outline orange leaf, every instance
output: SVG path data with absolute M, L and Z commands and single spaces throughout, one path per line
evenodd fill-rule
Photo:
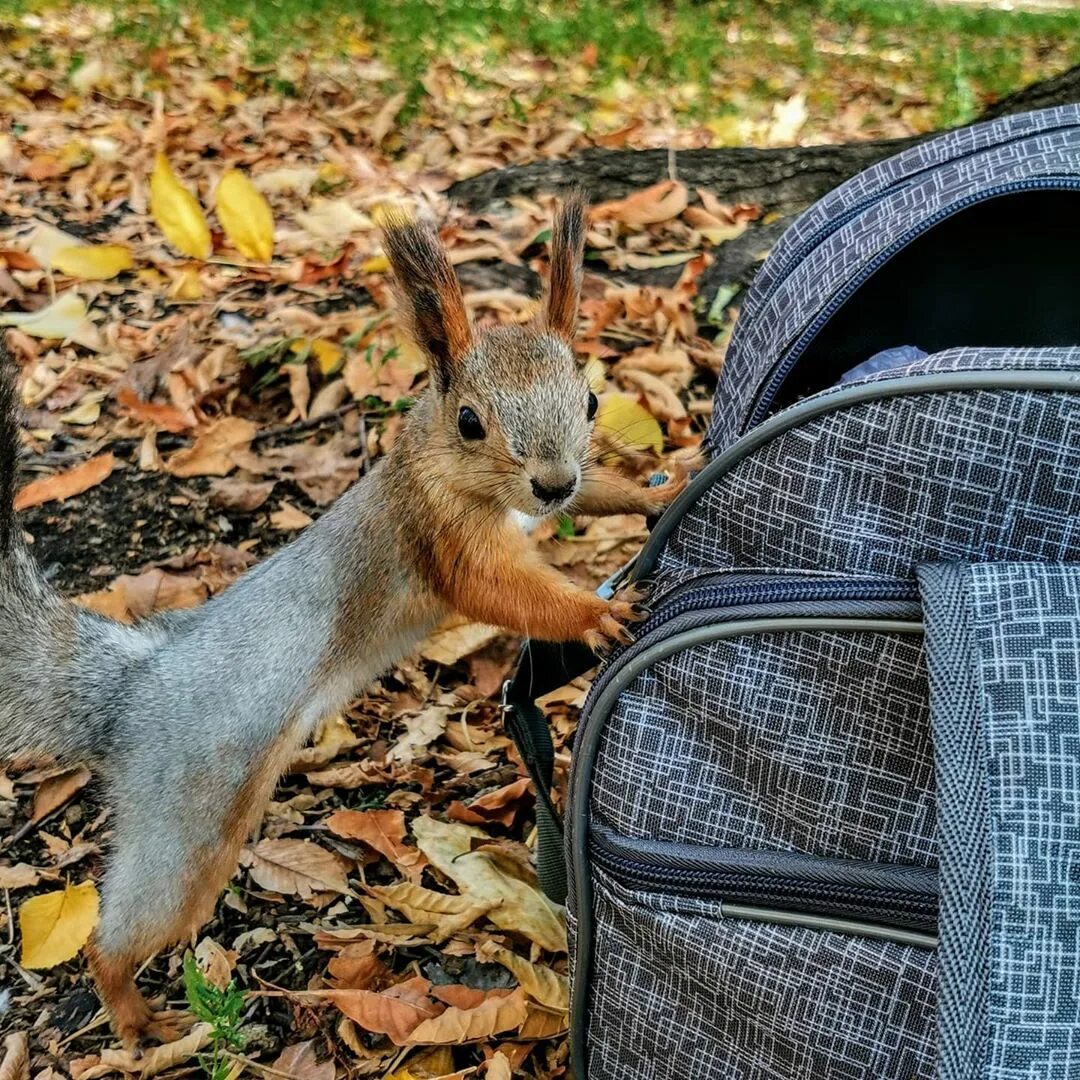
M 116 400 L 122 411 L 137 420 L 150 423 L 156 427 L 171 433 L 182 433 L 192 426 L 174 406 L 142 401 L 130 387 L 123 387 L 117 393 Z
M 21 489 L 14 498 L 14 510 L 19 511 L 53 501 L 61 501 L 82 493 L 104 481 L 111 473 L 116 465 L 113 453 L 105 453 L 89 460 L 67 471 L 33 481 Z
M 528 777 L 524 777 L 505 786 L 480 797 L 467 805 L 457 801 L 453 802 L 448 809 L 448 817 L 469 824 L 480 825 L 495 822 L 508 827 L 512 825 L 517 811 L 517 804 L 528 791 L 530 781 Z
M 413 1031 L 423 1023 L 439 1016 L 446 1007 L 427 996 L 431 985 L 426 979 L 418 976 L 378 993 L 365 990 L 345 990 L 332 993 L 331 999 L 341 1012 L 365 1030 L 386 1035 L 397 1045 L 404 1045 Z
M 599 204 L 590 209 L 590 219 L 594 221 L 615 220 L 631 227 L 640 227 L 670 220 L 678 216 L 686 209 L 688 202 L 687 188 L 682 183 L 668 179 L 632 194 L 623 199 Z
M 345 838 L 359 840 L 371 847 L 410 876 L 422 869 L 423 855 L 415 848 L 402 844 L 405 834 L 405 820 L 403 812 L 396 810 L 375 810 L 363 811 L 341 810 L 331 815 L 326 823 L 330 831 Z
M 424 1021 L 414 1028 L 408 1037 L 409 1043 L 422 1044 L 462 1043 L 479 1040 L 501 1032 L 518 1029 L 525 1021 L 528 1013 L 524 992 L 519 988 L 504 997 L 489 996 L 485 1002 L 472 1009 L 449 1008 L 440 1015 Z

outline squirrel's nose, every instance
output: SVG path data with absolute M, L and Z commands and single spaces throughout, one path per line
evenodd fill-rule
M 534 495 L 541 501 L 547 503 L 554 503 L 563 501 L 572 495 L 575 487 L 575 480 L 571 479 L 557 486 L 544 485 L 535 476 L 531 481 L 531 487 Z

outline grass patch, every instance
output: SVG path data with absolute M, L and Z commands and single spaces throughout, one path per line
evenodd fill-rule
M 482 85 L 487 65 L 521 52 L 522 59 L 585 66 L 590 93 L 629 84 L 674 96 L 676 108 L 694 120 L 740 110 L 745 100 L 776 99 L 795 70 L 806 81 L 810 107 L 825 115 L 843 109 L 851 81 L 926 98 L 926 126 L 943 126 L 969 120 L 984 102 L 1080 62 L 1080 10 L 1020 12 L 909 0 L 704 0 L 396 0 L 188 0 L 102 0 L 97 6 L 114 13 L 110 33 L 152 47 L 181 40 L 195 26 L 212 31 L 221 50 L 245 50 L 254 65 L 269 65 L 291 50 L 334 56 L 378 57 L 415 99 L 424 93 L 421 81 L 433 61 L 450 59 Z M 0 17 L 64 10 L 65 0 L 0 0 Z M 280 91 L 288 92 L 288 78 L 271 75 Z

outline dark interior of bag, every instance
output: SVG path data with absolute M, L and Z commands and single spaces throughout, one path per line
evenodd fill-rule
M 951 216 L 904 248 L 856 291 L 817 335 L 786 381 L 773 407 L 781 407 L 836 383 L 844 373 L 883 349 L 912 344 L 929 353 L 960 345 L 1005 347 L 1080 345 L 1080 191 L 1047 190 L 999 196 Z

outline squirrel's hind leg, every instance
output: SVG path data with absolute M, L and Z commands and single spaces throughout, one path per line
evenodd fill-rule
M 211 917 L 218 897 L 235 870 L 240 849 L 264 811 L 275 784 L 297 743 L 293 732 L 285 732 L 235 769 L 215 771 L 203 758 L 161 783 L 146 779 L 154 776 L 154 761 L 131 760 L 110 785 L 115 819 L 114 846 L 103 883 L 101 917 L 87 960 L 123 1047 L 137 1053 L 144 1039 L 168 1041 L 176 1035 L 166 1018 L 155 1016 L 133 982 L 135 964 L 190 937 Z

